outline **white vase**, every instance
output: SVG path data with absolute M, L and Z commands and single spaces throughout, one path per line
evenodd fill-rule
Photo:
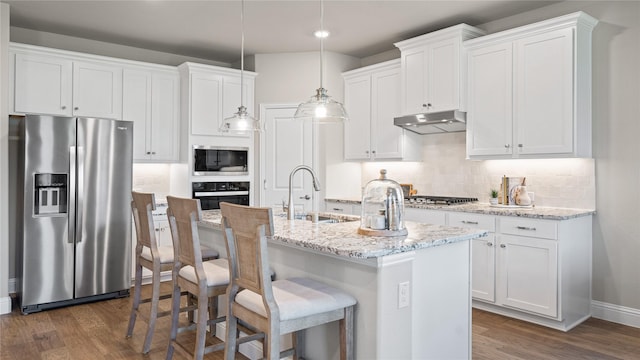
M 490 198 L 490 204 L 493 205 L 497 205 L 498 203 L 498 199 L 496 198 Z

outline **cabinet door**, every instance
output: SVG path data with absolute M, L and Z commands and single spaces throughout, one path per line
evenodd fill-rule
M 521 39 L 515 42 L 515 110 L 515 142 L 518 154 L 532 154 L 571 153 L 573 149 L 573 131 L 574 127 L 573 116 L 573 29 L 563 29 Z
M 506 235 L 500 235 L 498 240 L 499 246 L 497 256 L 499 260 L 497 279 L 498 289 L 498 302 L 502 305 L 556 318 L 558 314 L 558 274 L 557 241 L 537 238 Z
M 84 62 L 74 62 L 73 67 L 73 115 L 80 116 L 116 119 L 122 119 L 122 68 L 113 66 Z
M 220 135 L 219 129 L 220 121 L 222 118 L 222 93 L 223 79 L 221 75 L 197 73 L 195 72 L 191 74 L 191 88 L 189 93 L 191 113 L 191 131 L 192 135 Z
M 400 69 L 392 69 L 384 71 L 373 73 L 371 77 L 371 96 L 371 153 L 372 159 L 401 159 L 403 156 L 403 129 L 394 125 L 394 117 L 400 113 Z
M 485 237 L 473 239 L 471 243 L 472 271 L 472 298 L 491 302 L 495 302 L 495 234 L 491 233 Z
M 371 105 L 371 76 L 367 74 L 356 78 L 345 79 L 345 104 L 349 119 L 344 125 L 344 154 L 345 160 L 369 160 L 371 157 Z
M 170 228 L 168 220 L 156 220 L 155 221 L 156 217 L 154 217 L 154 221 L 156 236 L 157 241 L 159 246 L 172 246 L 172 240 Z
M 177 161 L 179 158 L 179 116 L 180 112 L 179 105 L 180 84 L 178 75 L 166 74 L 153 74 L 152 78 L 151 97 L 151 112 L 150 147 L 153 161 Z
M 15 78 L 14 101 L 14 111 L 21 113 L 36 113 L 67 116 L 72 114 L 71 100 L 72 88 L 72 64 L 70 60 L 55 57 L 15 54 Z
M 149 160 L 151 156 L 150 148 L 148 142 L 151 117 L 151 74 L 148 72 L 125 69 L 123 72 L 123 120 L 133 121 L 134 125 L 133 156 L 134 161 L 142 161 Z
M 240 77 L 233 78 L 231 77 L 225 77 L 223 81 L 223 110 L 221 120 L 232 116 L 236 113 L 241 104 L 240 98 L 241 94 L 241 81 Z M 242 94 L 243 99 L 242 104 L 246 107 L 249 114 L 255 117 L 257 116 L 253 111 L 253 92 L 254 94 L 253 80 L 245 78 L 242 85 L 243 89 Z M 221 132 L 220 135 L 242 137 L 249 137 L 251 133 L 242 134 Z
M 406 115 L 414 114 L 426 111 L 426 84 L 427 60 L 425 47 L 420 47 L 414 49 L 402 51 L 401 57 L 402 79 L 401 100 L 402 98 L 402 113 Z
M 512 43 L 507 43 L 474 49 L 468 52 L 468 65 L 467 130 L 467 152 L 468 156 L 481 155 L 500 155 L 511 158 L 512 150 L 512 56 Z
M 460 73 L 460 39 L 448 39 L 436 43 L 430 44 L 427 50 L 427 93 L 426 95 L 427 107 L 429 111 L 441 111 L 446 110 L 459 109 Z

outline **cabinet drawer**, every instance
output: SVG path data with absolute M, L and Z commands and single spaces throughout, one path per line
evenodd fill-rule
M 424 209 L 410 208 L 405 207 L 405 211 L 404 216 L 405 216 L 405 220 L 410 221 L 439 225 L 446 225 L 446 213 L 442 211 L 437 211 Z
M 345 214 L 352 214 L 352 205 L 350 204 L 331 202 L 326 202 L 325 205 L 325 211 L 329 212 L 333 212 Z
M 451 226 L 469 228 L 474 228 L 486 230 L 490 232 L 495 232 L 495 217 L 490 215 L 486 215 L 469 213 L 459 213 L 453 212 L 449 214 L 449 221 L 448 225 Z
M 501 217 L 499 220 L 499 233 L 550 239 L 557 239 L 557 222 L 555 221 L 515 218 L 517 217 Z

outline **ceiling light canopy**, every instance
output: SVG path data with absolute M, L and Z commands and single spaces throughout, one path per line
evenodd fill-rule
M 219 130 L 222 132 L 230 132 L 238 134 L 244 134 L 256 131 L 261 131 L 261 126 L 259 120 L 250 115 L 243 103 L 243 98 L 244 86 L 243 82 L 244 64 L 244 0 L 241 0 L 241 13 L 240 17 L 241 23 L 241 68 L 240 105 L 237 112 L 230 117 L 224 119 L 220 126 Z
M 329 32 L 325 30 L 323 25 L 324 13 L 323 0 L 320 0 L 320 30 L 316 31 L 315 35 L 320 38 L 320 87 L 316 90 L 316 94 L 306 102 L 299 105 L 294 117 L 301 119 L 310 119 L 317 123 L 333 123 L 347 121 L 348 117 L 347 113 L 344 107 L 341 103 L 334 100 L 327 94 L 327 90 L 323 86 L 323 64 L 324 52 L 323 39 L 329 35 Z

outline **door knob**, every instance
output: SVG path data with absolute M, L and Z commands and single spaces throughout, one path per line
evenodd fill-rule
M 308 200 L 312 198 L 308 195 L 304 195 L 306 196 L 301 196 L 300 199 Z

